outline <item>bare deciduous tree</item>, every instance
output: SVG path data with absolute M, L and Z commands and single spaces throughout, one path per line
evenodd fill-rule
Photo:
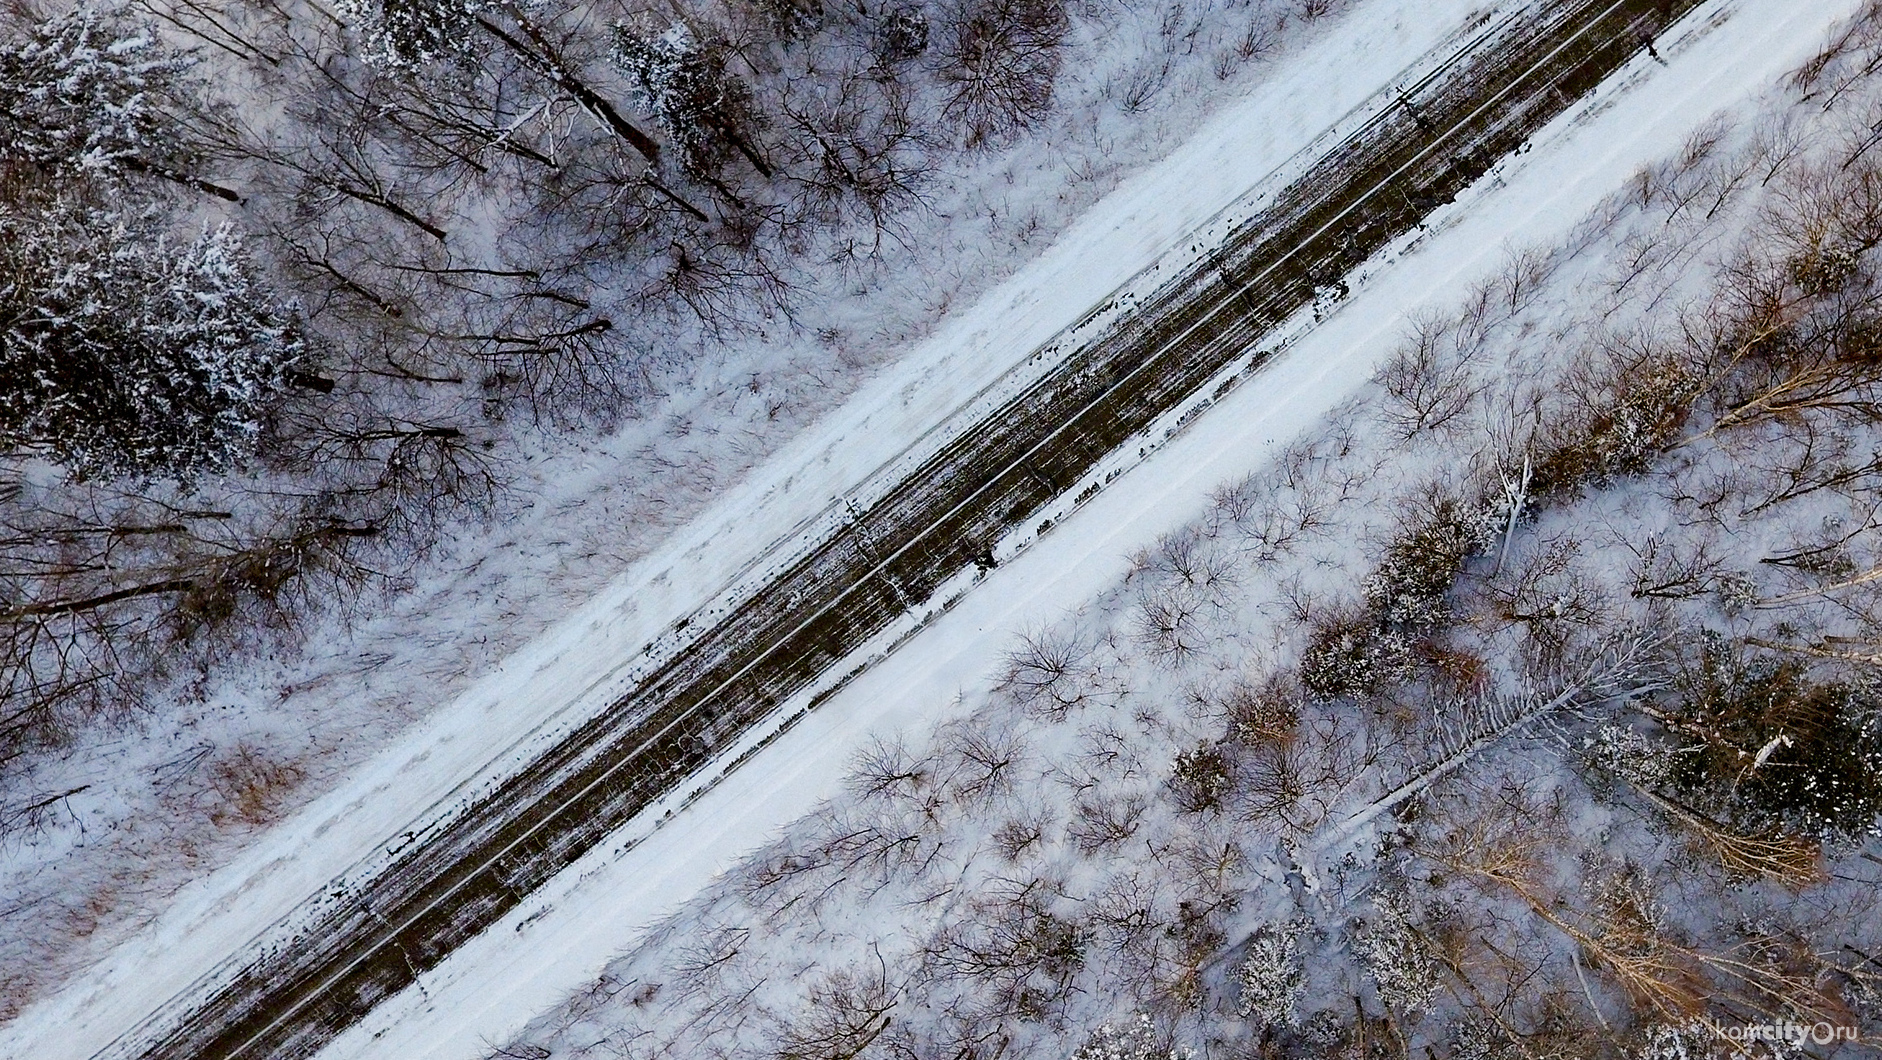
M 982 144 L 1039 120 L 1046 113 L 1059 67 L 1058 49 L 1069 23 L 1061 0 L 959 0 L 944 11 L 939 29 L 942 79 L 950 86 L 944 114 L 961 128 L 969 147 Z
M 1013 696 L 1026 708 L 1052 718 L 1064 718 L 1067 713 L 1092 701 L 1097 693 L 1096 650 L 1078 632 L 1060 629 L 1039 631 L 1022 636 L 1020 646 L 1007 656 L 999 687 Z

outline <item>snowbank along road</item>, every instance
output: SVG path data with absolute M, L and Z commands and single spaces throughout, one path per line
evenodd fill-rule
M 204 1001 L 158 1014 L 104 1052 L 107 1057 L 305 1057 L 522 901 L 525 896 L 681 783 L 876 633 L 969 568 L 993 564 L 995 544 L 1056 498 L 1080 488 L 1091 468 L 1213 379 L 1302 307 L 1344 296 L 1342 276 L 1456 194 L 1694 7 L 1698 0 L 1557 0 L 1537 3 L 1481 28 L 1458 53 L 1332 150 L 1229 237 L 1207 262 L 1166 284 L 1072 351 L 1044 378 L 935 454 L 907 478 L 644 679 L 633 691 L 451 822 L 413 845 L 359 892 L 331 899 L 302 935 L 248 961 Z

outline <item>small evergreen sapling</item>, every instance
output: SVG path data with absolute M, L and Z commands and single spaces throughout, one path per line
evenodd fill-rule
M 1229 762 L 1218 745 L 1205 741 L 1176 755 L 1168 785 L 1180 810 L 1189 813 L 1202 813 L 1218 810 L 1232 786 L 1232 776 Z
M 1485 507 L 1435 492 L 1422 498 L 1420 509 L 1400 531 L 1363 587 L 1368 604 L 1376 618 L 1391 626 L 1421 632 L 1443 625 L 1449 618 L 1447 598 L 1466 560 L 1486 547 L 1494 535 L 1496 519 Z
M 1299 1024 L 1299 1003 L 1306 989 L 1305 961 L 1300 942 L 1310 929 L 1308 921 L 1298 919 L 1262 926 L 1252 935 L 1248 955 L 1238 974 L 1239 995 L 1236 1008 L 1238 1015 L 1263 1026 L 1292 1027 Z
M 1397 630 L 1380 624 L 1368 611 L 1352 614 L 1328 616 L 1314 626 L 1300 663 L 1301 684 L 1308 692 L 1323 699 L 1363 696 L 1410 677 L 1414 672 L 1411 645 L 1405 635 Z

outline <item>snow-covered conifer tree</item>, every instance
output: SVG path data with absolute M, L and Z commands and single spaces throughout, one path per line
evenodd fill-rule
M 1374 897 L 1375 916 L 1356 932 L 1355 949 L 1384 1003 L 1399 1014 L 1421 1013 L 1429 1007 L 1439 984 L 1439 969 L 1414 918 L 1414 913 L 1404 895 L 1395 891 L 1384 891 Z
M 1310 926 L 1304 919 L 1261 926 L 1253 935 L 1248 955 L 1239 972 L 1238 1015 L 1268 1026 L 1293 1026 L 1299 1021 L 1298 1004 L 1305 990 L 1305 964 L 1300 942 Z
M 1100 1027 L 1086 1044 L 1072 1055 L 1072 1060 L 1192 1060 L 1194 1052 L 1185 1048 L 1165 1046 L 1150 1017 L 1146 1014 L 1139 1014 L 1131 1024 L 1120 1028 L 1107 1024 Z
M 1631 1060 L 1697 1060 L 1715 1054 L 1711 1047 L 1717 1035 L 1701 1024 L 1678 1027 L 1655 1023 L 1644 1030 L 1639 1046 L 1628 1054 Z
M 262 412 L 302 350 L 292 328 L 253 280 L 240 238 L 226 226 L 208 230 L 192 242 L 177 245 L 146 215 L 124 216 L 59 201 L 41 214 L 0 217 L 0 390 L 0 450 L 43 452 L 81 476 L 188 477 L 226 468 L 254 444 Z
M 748 86 L 728 70 L 723 49 L 699 40 L 686 25 L 677 22 L 662 33 L 648 33 L 626 26 L 616 26 L 615 59 L 631 80 L 641 102 L 679 149 L 682 166 L 695 176 L 714 179 L 735 149 L 761 173 L 769 177 L 772 169 L 750 140 L 748 130 L 755 123 Z
M 169 92 L 193 65 L 189 58 L 162 46 L 148 29 L 108 11 L 86 7 L 42 21 L 17 38 L 0 42 L 0 161 L 30 167 L 54 179 L 157 169 L 164 175 L 173 175 L 185 162 L 167 110 Z
M 393 67 L 409 68 L 423 66 L 444 58 L 469 54 L 476 41 L 478 14 L 487 6 L 482 0 L 341 0 L 338 10 L 364 32 L 371 59 Z
M 929 44 L 930 28 L 926 15 L 918 6 L 909 5 L 892 9 L 879 17 L 874 30 L 874 49 L 879 60 L 885 63 L 898 63 L 917 57 L 927 50 Z

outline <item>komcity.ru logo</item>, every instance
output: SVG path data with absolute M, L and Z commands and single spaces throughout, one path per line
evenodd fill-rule
M 1856 1042 L 1858 1038 L 1856 1026 L 1837 1025 L 1824 1021 L 1808 1024 L 1783 1020 L 1774 1022 L 1721 1028 L 1723 1035 L 1734 1042 L 1781 1042 L 1794 1045 L 1811 1044 L 1827 1045 L 1836 1042 Z

